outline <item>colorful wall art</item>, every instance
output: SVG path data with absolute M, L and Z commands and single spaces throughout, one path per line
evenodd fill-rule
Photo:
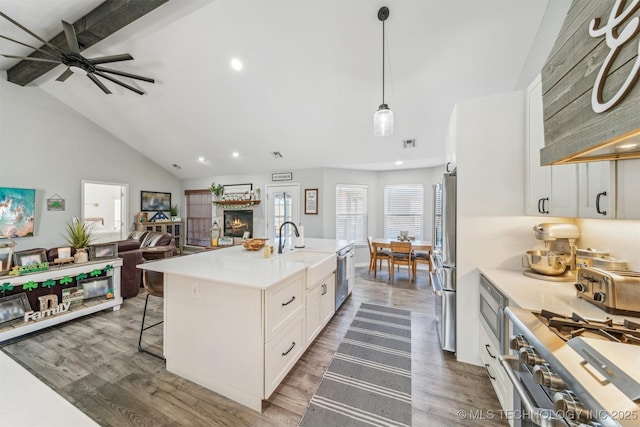
M 35 189 L 8 188 L 0 187 L 0 237 L 9 237 L 14 238 L 32 236 L 34 235 L 35 197 Z

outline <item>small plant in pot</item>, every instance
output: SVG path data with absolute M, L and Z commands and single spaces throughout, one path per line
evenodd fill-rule
M 89 225 L 80 221 L 77 217 L 73 217 L 71 221 L 66 224 L 66 232 L 65 239 L 70 245 L 76 249 L 76 253 L 74 256 L 74 263 L 83 263 L 88 261 L 88 255 L 86 249 L 91 243 L 93 239 L 92 231 Z
M 210 190 L 215 196 L 217 200 L 222 194 L 223 192 L 223 185 L 220 184 L 216 185 L 213 181 L 210 188 Z

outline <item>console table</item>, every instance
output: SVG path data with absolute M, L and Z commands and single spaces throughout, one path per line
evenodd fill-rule
M 123 262 L 121 258 L 115 258 L 65 266 L 53 267 L 46 271 L 19 276 L 0 276 L 0 285 L 5 289 L 10 286 L 14 286 L 12 290 L 1 293 L 0 297 L 10 296 L 23 292 L 27 293 L 32 291 L 23 290 L 23 284 L 31 282 L 40 283 L 51 281 L 57 281 L 64 277 L 75 277 L 86 274 L 89 279 L 92 271 L 108 269 L 106 274 L 112 278 L 113 298 L 84 301 L 76 305 L 71 305 L 68 311 L 36 320 L 31 320 L 27 322 L 18 319 L 0 324 L 0 343 L 4 341 L 90 314 L 107 309 L 119 310 L 123 300 L 120 290 L 121 268 Z M 51 294 L 61 294 L 60 287 L 65 288 L 60 283 L 49 289 Z M 35 307 L 31 303 L 33 311 L 38 311 L 39 307 Z M 63 302 L 60 295 L 59 302 Z
M 184 246 L 184 221 L 149 221 L 147 222 L 136 222 L 135 225 L 136 231 L 153 231 L 171 234 L 174 238 L 177 252 L 181 254 Z

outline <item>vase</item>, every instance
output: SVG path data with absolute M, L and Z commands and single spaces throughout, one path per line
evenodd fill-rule
M 79 264 L 88 262 L 88 254 L 86 250 L 86 248 L 79 248 L 74 255 L 74 263 Z

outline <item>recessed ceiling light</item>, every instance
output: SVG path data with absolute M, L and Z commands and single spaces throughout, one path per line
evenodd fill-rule
M 203 163 L 207 160 L 202 156 L 199 156 L 198 159 L 199 162 Z
M 233 58 L 230 62 L 231 67 L 236 71 L 239 71 L 243 69 L 243 64 L 239 59 L 235 58 Z
M 637 147 L 639 145 L 636 143 L 628 143 L 630 144 L 626 144 L 618 146 L 615 148 L 622 149 L 629 149 Z
M 232 155 L 234 158 L 238 158 L 239 157 L 239 153 L 237 152 L 233 152 Z
M 402 165 L 403 163 L 403 161 L 399 161 L 401 160 L 397 161 L 396 160 L 395 165 Z

